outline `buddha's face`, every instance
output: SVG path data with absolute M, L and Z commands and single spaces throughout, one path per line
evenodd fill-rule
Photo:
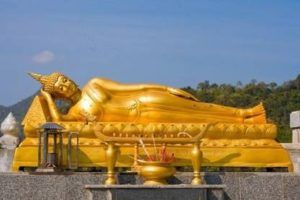
M 79 90 L 76 84 L 71 80 L 65 76 L 60 76 L 54 85 L 54 91 L 57 95 L 65 98 L 69 98 L 75 94 Z

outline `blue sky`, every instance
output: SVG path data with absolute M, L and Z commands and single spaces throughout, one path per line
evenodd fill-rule
M 102 1 L 54 0 L 50 1 L 34 0 L 19 1 L 15 0 L 0 0 L 0 86 L 0 105 L 10 105 L 30 95 L 39 89 L 39 84 L 27 76 L 27 72 L 49 73 L 55 71 L 60 71 L 72 78 L 82 87 L 91 77 L 105 77 L 122 82 L 152 82 L 169 85 L 176 87 L 195 86 L 200 82 L 206 80 L 219 83 L 235 83 L 239 81 L 246 83 L 255 78 L 260 81 L 281 83 L 294 78 L 300 73 L 300 1 L 277 1 L 245 0 L 241 1 L 159 0 L 125 0 L 116 1 L 108 0 Z

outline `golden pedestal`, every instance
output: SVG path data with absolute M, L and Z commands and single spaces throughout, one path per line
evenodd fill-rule
M 278 143 L 275 140 L 277 132 L 275 124 L 241 124 L 219 123 L 212 124 L 202 123 L 151 123 L 149 124 L 113 122 L 96 122 L 85 124 L 82 122 L 57 122 L 69 131 L 77 132 L 82 130 L 79 134 L 79 148 L 78 163 L 79 167 L 108 167 L 109 174 L 109 178 L 108 182 L 114 183 L 114 167 L 132 167 L 133 163 L 132 157 L 137 153 L 135 147 L 141 137 L 147 146 L 153 145 L 151 136 L 155 134 L 155 139 L 158 145 L 166 145 L 169 152 L 174 153 L 176 158 L 172 166 L 193 166 L 194 170 L 195 184 L 199 184 L 198 173 L 201 166 L 244 167 L 285 167 L 292 171 L 292 163 L 287 151 Z M 37 96 L 34 100 L 23 122 L 25 135 L 25 139 L 16 150 L 13 165 L 13 170 L 16 171 L 23 167 L 37 167 L 38 151 L 38 140 L 36 130 L 39 126 L 48 121 L 49 111 L 45 107 L 41 99 Z M 205 135 L 198 135 L 205 129 Z M 67 144 L 67 138 L 63 138 L 64 144 Z M 201 151 L 203 160 L 201 164 Z M 66 145 L 64 149 L 66 154 Z M 62 162 L 66 164 L 67 160 Z

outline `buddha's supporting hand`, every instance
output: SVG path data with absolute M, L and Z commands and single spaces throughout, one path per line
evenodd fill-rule
M 61 115 L 58 110 L 54 101 L 52 98 L 51 94 L 47 92 L 42 89 L 40 91 L 43 97 L 46 99 L 48 106 L 52 119 L 52 121 L 60 121 L 61 119 Z
M 52 98 L 50 94 L 42 89 L 40 91 L 42 95 L 47 101 L 47 103 L 50 98 L 52 101 Z

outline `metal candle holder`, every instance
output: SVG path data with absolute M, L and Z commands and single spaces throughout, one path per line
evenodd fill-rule
M 38 167 L 37 172 L 51 172 L 58 171 L 62 169 L 63 157 L 63 139 L 64 127 L 61 126 L 55 123 L 49 122 L 44 124 L 38 129 L 39 135 L 38 156 Z M 49 141 L 50 138 L 54 139 L 53 140 L 53 147 L 51 153 L 49 146 L 50 146 Z

